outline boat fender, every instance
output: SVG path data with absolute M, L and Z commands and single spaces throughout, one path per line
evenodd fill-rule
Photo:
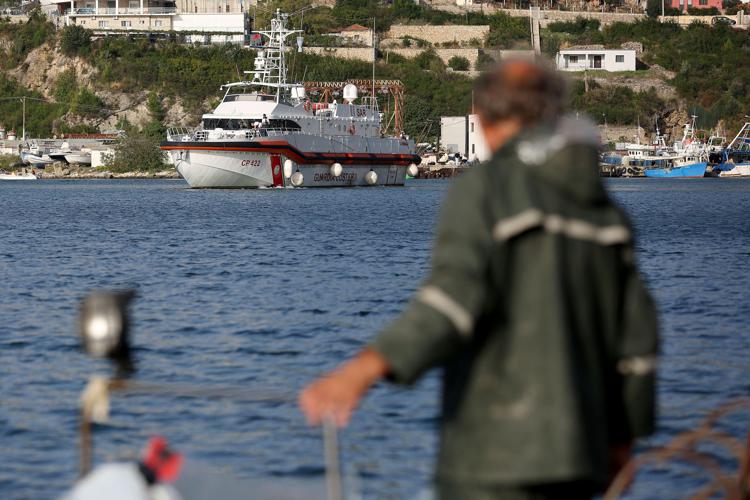
M 292 161 L 293 160 L 287 159 L 284 162 L 283 167 L 283 171 L 284 177 L 288 179 L 292 177 L 293 169 L 294 165 Z
M 418 169 L 416 165 L 413 163 L 408 166 L 407 170 L 407 174 L 412 177 L 416 177 L 418 173 Z
M 333 163 L 330 168 L 330 174 L 334 177 L 338 177 L 342 174 L 343 168 L 341 164 L 339 163 Z
M 304 110 L 309 112 L 311 110 L 312 106 L 310 101 L 308 99 L 304 104 Z
M 349 126 L 348 131 L 351 135 L 354 135 L 356 133 L 356 129 L 355 124 L 354 125 L 353 123 Z
M 298 187 L 302 185 L 304 181 L 304 178 L 302 173 L 297 170 L 291 177 L 291 183 L 294 187 Z
M 365 181 L 366 181 L 368 185 L 375 185 L 377 182 L 378 177 L 376 172 L 372 170 L 370 170 L 365 176 Z

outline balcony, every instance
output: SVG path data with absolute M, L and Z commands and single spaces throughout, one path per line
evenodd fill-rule
M 122 15 L 164 15 L 175 14 L 178 10 L 174 7 L 147 7 L 145 5 L 142 11 L 139 7 L 117 8 L 113 8 L 99 7 L 98 10 L 91 7 L 79 8 L 72 10 L 72 15 L 77 16 L 105 16 L 109 15 L 113 16 Z M 67 10 L 64 15 L 71 14 L 71 11 Z

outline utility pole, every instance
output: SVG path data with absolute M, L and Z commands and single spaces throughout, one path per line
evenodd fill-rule
M 664 22 L 665 12 L 665 0 L 662 0 L 661 3 L 661 7 L 662 7 L 661 11 L 661 15 L 662 17 L 661 22 Z
M 25 118 L 26 98 L 24 95 L 22 98 L 21 96 L 22 106 L 22 141 L 25 141 L 26 139 Z

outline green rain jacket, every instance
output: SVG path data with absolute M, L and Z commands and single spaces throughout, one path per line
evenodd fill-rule
M 501 148 L 489 162 L 460 177 L 451 188 L 441 212 L 430 275 L 401 316 L 375 339 L 371 347 L 387 358 L 393 381 L 409 384 L 430 368 L 444 366 L 441 431 L 437 475 L 439 481 L 521 485 L 574 480 L 607 481 L 609 447 L 653 433 L 657 342 L 656 310 L 635 268 L 630 222 L 610 200 L 598 176 L 598 134 L 592 125 L 567 117 L 522 133 Z

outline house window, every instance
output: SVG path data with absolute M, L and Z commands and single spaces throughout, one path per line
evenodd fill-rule
M 708 4 L 708 0 L 699 0 L 699 5 L 703 6 L 707 6 Z
M 108 26 L 108 21 L 99 21 L 98 23 L 98 27 L 101 28 L 107 28 Z
M 471 153 L 474 154 L 475 154 L 475 144 L 471 144 Z
M 572 55 L 568 57 L 570 58 L 569 59 L 570 63 L 577 64 L 578 62 L 578 56 L 576 55 Z
M 131 21 L 121 21 L 121 26 L 124 27 L 131 27 Z
M 154 22 L 154 26 L 159 27 L 163 26 L 162 25 L 162 20 L 155 20 Z
M 616 55 L 615 58 L 615 62 L 618 63 L 624 63 L 624 55 Z
M 474 124 L 473 121 L 470 125 L 470 130 L 472 134 L 474 131 Z

